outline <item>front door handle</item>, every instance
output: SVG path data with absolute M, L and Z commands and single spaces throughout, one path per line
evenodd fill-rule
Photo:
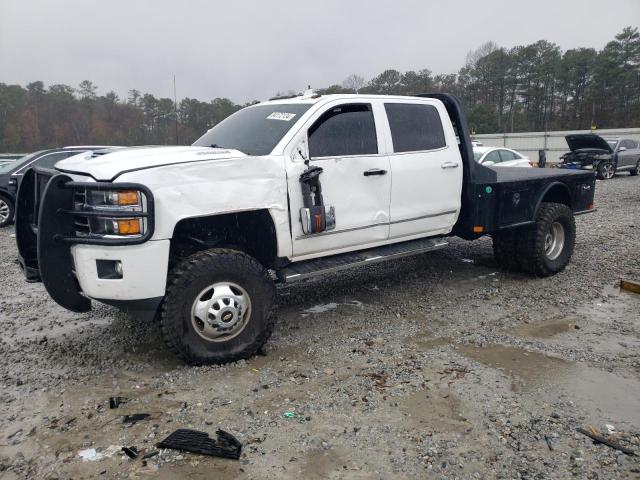
M 382 169 L 377 169 L 373 168 L 375 169 L 370 169 L 364 172 L 364 176 L 383 175 L 384 175 L 388 172 L 386 170 Z
M 445 162 L 441 164 L 441 168 L 443 169 L 452 168 L 456 168 L 460 165 L 456 162 Z

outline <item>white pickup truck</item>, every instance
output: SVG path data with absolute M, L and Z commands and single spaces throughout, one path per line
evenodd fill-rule
M 29 281 L 42 281 L 53 299 L 71 311 L 89 311 L 92 299 L 156 318 L 169 349 L 190 364 L 222 363 L 252 356 L 268 340 L 274 325 L 275 283 L 298 280 L 309 276 L 445 247 L 448 234 L 471 240 L 491 233 L 497 262 L 503 267 L 521 269 L 539 277 L 561 271 L 570 260 L 575 240 L 574 214 L 592 212 L 595 180 L 592 172 L 510 168 L 492 169 L 475 163 L 467 126 L 458 101 L 445 93 L 412 97 L 309 94 L 293 98 L 272 100 L 242 109 L 214 127 L 189 147 L 142 147 L 78 155 L 58 163 L 54 170 L 34 169 L 25 174 L 18 196 L 16 231 L 20 260 Z

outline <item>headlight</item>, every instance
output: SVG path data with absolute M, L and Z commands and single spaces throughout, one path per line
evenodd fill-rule
M 141 236 L 145 234 L 148 226 L 147 211 L 147 199 L 143 192 L 136 190 L 95 190 L 88 187 L 76 191 L 74 203 L 76 234 L 80 236 L 120 237 Z
M 118 219 L 98 217 L 89 219 L 90 231 L 91 233 L 101 235 L 138 235 L 142 234 L 144 228 L 142 219 Z
M 87 204 L 96 207 L 142 207 L 142 193 L 133 190 L 113 191 L 88 190 L 87 195 Z

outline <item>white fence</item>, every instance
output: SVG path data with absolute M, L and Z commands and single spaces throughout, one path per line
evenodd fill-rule
M 533 161 L 538 161 L 539 150 L 545 150 L 547 162 L 552 163 L 558 162 L 560 156 L 569 151 L 568 147 L 566 143 L 565 136 L 570 134 L 591 133 L 595 133 L 604 137 L 621 137 L 640 141 L 640 128 L 626 128 L 624 129 L 580 130 L 570 131 L 532 132 L 497 134 L 491 134 L 473 135 L 473 139 L 481 142 L 486 146 L 506 147 L 520 152 L 527 156 Z

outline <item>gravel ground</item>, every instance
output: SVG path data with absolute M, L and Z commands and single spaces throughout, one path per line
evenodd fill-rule
M 160 341 L 157 326 L 128 318 L 112 308 L 97 304 L 89 314 L 72 314 L 55 305 L 40 284 L 25 284 L 18 268 L 12 228 L 0 229 L 0 317 L 3 327 L 0 337 L 0 478 L 286 478 L 640 478 L 640 459 L 592 441 L 575 429 L 593 427 L 640 454 L 640 295 L 619 291 L 619 278 L 640 279 L 640 179 L 621 175 L 596 185 L 597 213 L 576 218 L 578 234 L 575 256 L 566 271 L 552 278 L 537 279 L 498 270 L 492 257 L 490 240 L 452 241 L 451 248 L 400 261 L 368 267 L 279 288 L 278 324 L 263 356 L 221 367 L 186 367 L 173 358 Z M 180 426 L 214 433 L 219 427 L 236 435 L 245 445 L 239 462 L 165 450 L 149 460 L 131 460 L 109 447 L 126 445 L 153 451 L 155 443 Z M 148 413 L 150 417 L 133 425 L 123 424 L 123 414 Z M 77 452 L 92 447 L 103 459 L 83 462 Z M 109 409 L 108 398 L 117 395 L 129 400 L 118 409 Z

